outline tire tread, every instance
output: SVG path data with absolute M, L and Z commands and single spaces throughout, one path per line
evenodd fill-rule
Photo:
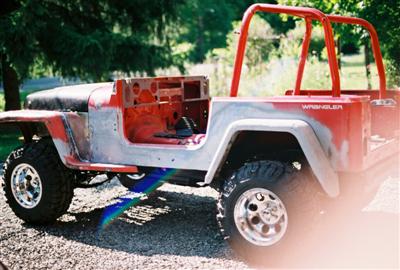
M 18 217 L 29 223 L 36 224 L 43 224 L 52 222 L 65 213 L 69 207 L 73 197 L 73 187 L 72 175 L 68 169 L 63 165 L 60 159 L 53 143 L 50 139 L 41 139 L 41 140 L 26 144 L 14 150 L 9 156 L 3 166 L 4 171 L 3 178 L 4 184 L 3 188 L 6 196 L 6 201 Z M 47 205 L 40 205 L 40 209 L 36 210 L 34 215 L 28 212 L 29 210 L 20 207 L 13 197 L 10 186 L 11 169 L 14 162 L 18 162 L 19 158 L 25 158 L 29 160 L 33 160 L 39 168 L 35 168 L 41 171 L 41 179 L 47 186 L 51 192 L 48 194 L 42 194 L 46 197 Z

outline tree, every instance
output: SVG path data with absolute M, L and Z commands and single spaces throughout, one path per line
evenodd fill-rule
M 314 7 L 318 9 L 327 14 L 338 14 L 350 16 L 353 16 L 359 13 L 361 7 L 359 4 L 360 0 L 309 0 L 305 1 L 295 0 L 279 0 L 279 3 L 283 4 L 292 5 L 298 5 L 303 6 Z M 337 50 L 337 57 L 338 61 L 339 69 L 341 68 L 341 58 L 342 48 L 344 44 L 348 45 L 349 41 L 353 45 L 359 46 L 360 34 L 352 27 L 348 25 L 340 24 L 333 24 Z M 347 43 L 342 43 L 342 39 L 343 40 L 347 41 Z
M 400 50 L 397 48 L 400 43 L 400 27 L 399 23 L 400 9 L 399 0 L 368 0 L 364 1 L 360 0 L 309 0 L 305 1 L 295 0 L 279 0 L 280 4 L 301 5 L 315 7 L 326 13 L 334 13 L 344 15 L 354 16 L 364 18 L 371 22 L 374 26 L 378 33 L 383 54 L 389 65 L 389 70 L 395 74 L 390 73 L 389 84 L 393 84 L 400 85 Z M 350 39 L 355 43 L 360 40 L 364 46 L 365 62 L 367 77 L 369 77 L 370 55 L 370 47 L 367 35 L 363 35 L 359 32 L 354 31 L 351 26 L 345 25 L 338 25 L 335 30 L 339 37 L 344 37 L 344 39 Z
M 210 0 L 191 0 L 182 5 L 178 13 L 180 29 L 176 33 L 175 37 L 178 43 L 185 43 L 190 44 L 190 49 L 188 53 L 188 60 L 197 63 L 203 61 L 209 52 L 216 48 L 223 48 L 227 46 L 226 37 L 229 32 L 232 32 L 232 22 L 241 19 L 245 11 L 250 5 L 260 1 L 254 0 L 222 0 L 218 1 Z M 286 21 L 274 14 L 260 13 L 259 15 L 268 22 L 277 34 L 285 33 L 290 29 L 295 27 L 294 21 L 291 17 Z M 277 4 L 276 0 L 264 1 L 268 3 Z
M 389 76 L 389 85 L 395 85 L 400 86 L 400 52 L 399 48 L 400 40 L 400 26 L 399 22 L 400 12 L 399 0 L 368 0 L 364 2 L 365 6 L 360 13 L 360 15 L 373 23 L 379 35 L 380 42 L 383 53 L 388 62 Z
M 188 55 L 190 60 L 193 62 L 202 62 L 205 58 L 206 53 L 212 49 L 226 46 L 225 36 L 231 29 L 231 24 L 233 17 L 233 13 L 231 5 L 225 0 L 216 1 L 212 0 L 194 0 L 188 1 L 183 5 L 179 11 L 179 23 L 181 27 L 176 36 L 177 42 L 192 44 Z
M 6 103 L 6 110 L 16 109 L 20 108 L 18 87 L 22 79 L 28 76 L 33 66 L 37 64 L 50 68 L 54 73 L 64 76 L 77 76 L 90 80 L 108 79 L 111 71 L 131 72 L 135 71 L 144 72 L 151 75 L 156 68 L 169 66 L 175 64 L 171 56 L 171 49 L 168 43 L 168 37 L 162 34 L 165 26 L 171 24 L 176 19 L 175 12 L 182 1 L 166 0 L 147 1 L 143 0 L 122 0 L 118 1 L 106 0 L 85 0 L 73 1 L 51 0 L 14 0 L 10 6 L 8 13 L 0 17 L 0 45 L 1 67 Z

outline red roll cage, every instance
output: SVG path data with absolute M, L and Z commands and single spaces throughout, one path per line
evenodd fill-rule
M 294 16 L 304 18 L 306 25 L 306 31 L 304 36 L 295 87 L 292 95 L 299 95 L 305 65 L 309 48 L 312 30 L 312 20 L 317 20 L 322 24 L 324 32 L 329 64 L 332 84 L 332 97 L 340 97 L 341 90 L 340 83 L 340 78 L 331 23 L 338 23 L 360 25 L 369 31 L 374 57 L 377 67 L 379 78 L 380 91 L 378 97 L 382 99 L 386 97 L 386 81 L 384 67 L 378 37 L 375 28 L 366 20 L 359 18 L 334 15 L 326 15 L 319 10 L 314 8 L 296 7 L 267 4 L 254 4 L 247 9 L 243 17 L 239 41 L 236 54 L 233 75 L 232 79 L 230 96 L 235 97 L 237 96 L 247 39 L 250 22 L 254 14 L 259 11 L 273 13 L 280 13 Z

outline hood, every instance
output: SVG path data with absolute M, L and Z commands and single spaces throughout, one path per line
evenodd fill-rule
M 113 83 L 94 83 L 92 84 L 88 84 L 69 86 L 54 88 L 55 89 L 41 91 L 28 95 L 26 99 L 25 106 L 26 109 L 39 110 L 66 111 L 88 112 L 88 104 L 91 93 L 96 90 L 100 88 L 107 87 L 112 87 Z

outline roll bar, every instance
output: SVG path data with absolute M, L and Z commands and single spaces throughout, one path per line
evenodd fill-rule
M 380 79 L 380 98 L 384 98 L 386 93 L 386 82 L 384 68 L 377 34 L 373 26 L 365 20 L 357 18 L 334 15 L 326 15 L 317 9 L 313 8 L 285 6 L 269 4 L 254 4 L 246 10 L 243 16 L 239 41 L 236 54 L 233 75 L 232 79 L 230 96 L 235 97 L 237 96 L 241 73 L 246 47 L 249 25 L 254 14 L 259 11 L 264 12 L 285 14 L 294 16 L 304 18 L 306 22 L 306 30 L 303 42 L 295 88 L 293 95 L 299 95 L 303 75 L 311 38 L 312 26 L 312 20 L 319 21 L 323 27 L 330 71 L 332 84 L 332 97 L 340 97 L 340 79 L 333 35 L 333 31 L 331 26 L 331 22 L 338 23 L 355 24 L 363 26 L 369 31 L 371 38 L 374 56 L 377 66 Z
M 360 18 L 343 16 L 335 15 L 328 15 L 329 20 L 334 23 L 352 24 L 361 26 L 368 31 L 370 36 L 372 49 L 379 76 L 379 87 L 380 91 L 379 94 L 379 98 L 382 99 L 386 98 L 386 81 L 385 70 L 383 62 L 377 33 L 373 25 L 369 22 L 365 20 Z

